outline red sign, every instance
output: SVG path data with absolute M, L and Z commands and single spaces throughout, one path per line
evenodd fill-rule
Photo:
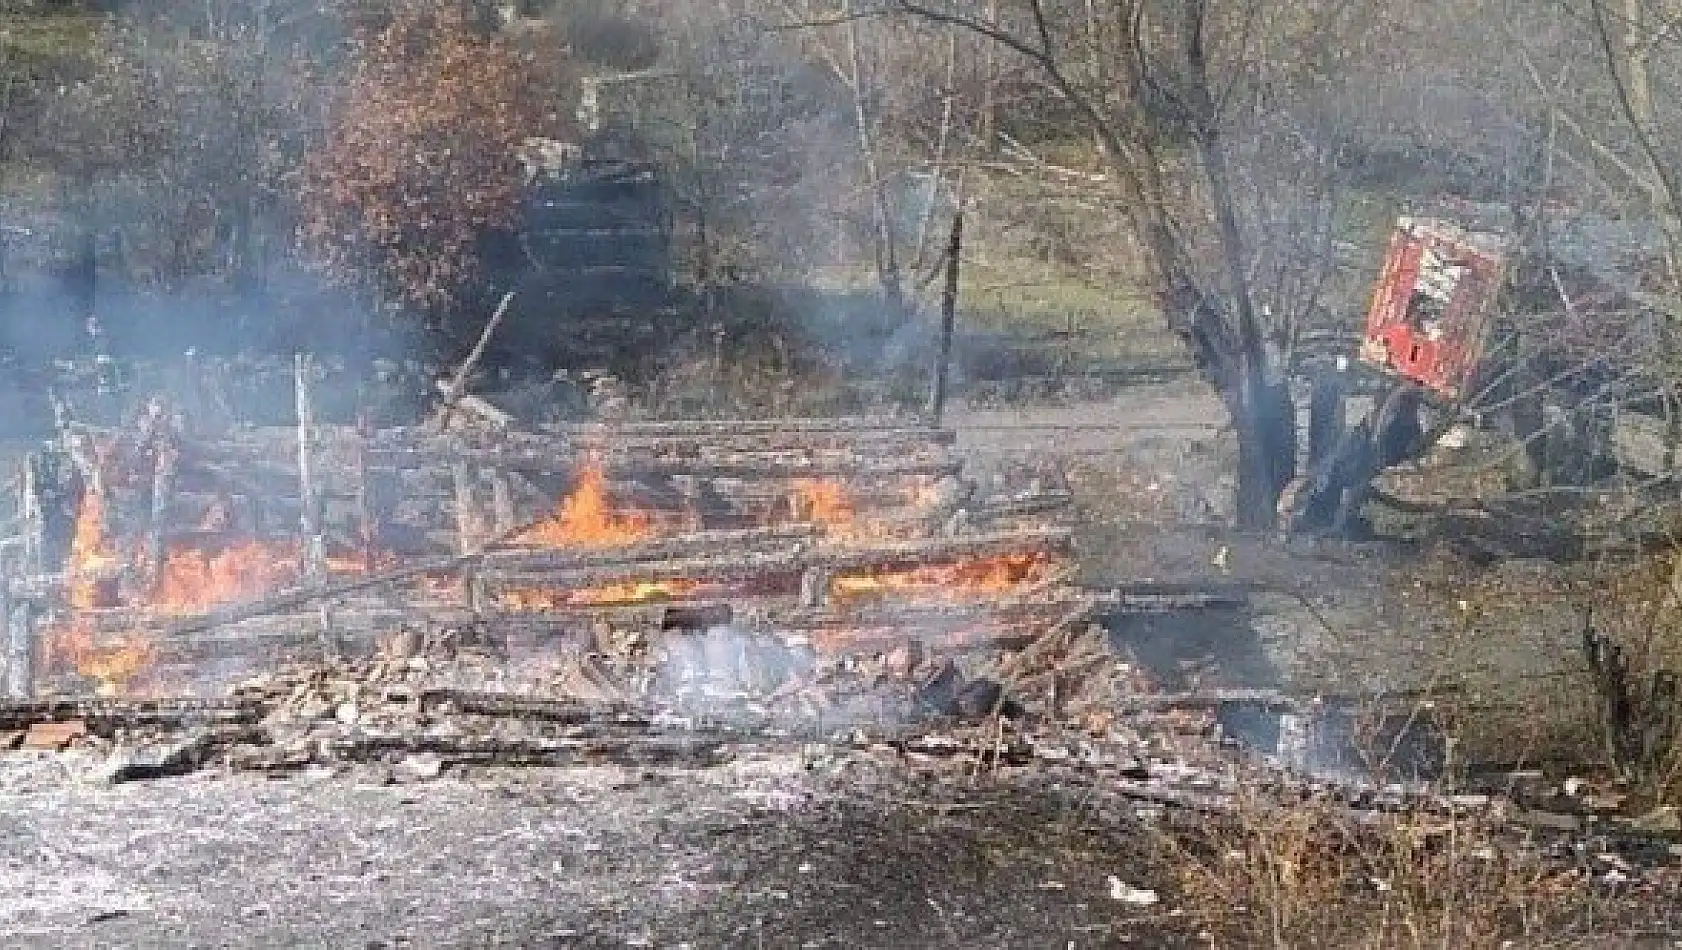
M 1504 240 L 1498 236 L 1464 231 L 1442 222 L 1404 218 L 1399 221 L 1374 292 L 1359 355 L 1361 360 L 1393 375 L 1408 379 L 1452 401 L 1464 397 L 1481 358 L 1488 315 L 1502 281 Z

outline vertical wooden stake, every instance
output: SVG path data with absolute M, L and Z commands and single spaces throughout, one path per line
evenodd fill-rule
M 480 539 L 482 525 L 475 501 L 471 475 L 465 462 L 459 461 L 453 463 L 451 469 L 454 488 L 457 525 L 457 553 L 464 555 L 474 550 Z M 462 594 L 470 610 L 477 614 L 483 609 L 482 594 L 477 573 L 471 565 L 464 565 L 459 574 Z
M 303 561 L 302 572 L 305 580 L 320 582 L 325 574 L 325 547 L 322 533 L 320 497 L 314 465 L 315 435 L 312 393 L 312 362 L 307 354 L 295 354 L 295 399 L 298 422 L 298 462 L 300 493 L 300 519 L 299 530 Z M 321 605 L 319 634 L 324 654 L 328 659 L 337 656 L 339 651 L 332 627 L 332 614 L 324 601 Z
M 163 442 L 157 447 L 151 488 L 152 494 L 146 540 L 145 556 L 146 582 L 148 586 L 155 585 L 162 576 L 165 554 L 163 540 L 166 520 L 172 496 L 179 453 L 175 445 L 169 442 Z
M 358 523 L 358 531 L 364 572 L 372 573 L 376 568 L 380 529 L 375 519 L 367 461 L 367 448 L 372 435 L 372 426 L 365 410 L 358 413 L 355 445 L 356 485 L 356 503 Z
M 18 510 L 23 523 L 25 546 L 19 570 L 28 576 L 39 576 L 44 572 L 45 552 L 45 516 L 39 481 L 41 460 L 39 456 L 30 455 L 23 463 L 20 479 Z
M 17 572 L 26 561 L 27 552 L 20 549 L 16 550 L 16 561 L 12 556 L 14 549 L 0 548 L 0 618 L 6 621 L 8 626 L 14 591 L 18 588 Z M 6 694 L 8 698 L 15 698 L 11 688 L 11 682 L 16 665 L 10 648 L 8 631 L 8 641 L 5 657 Z
M 295 355 L 295 391 L 298 426 L 297 434 L 300 495 L 300 541 L 303 551 L 303 571 L 306 577 L 317 578 L 324 568 L 325 554 L 320 522 L 320 504 L 314 461 L 315 436 L 311 385 L 312 365 L 308 354 Z
M 517 526 L 509 476 L 507 472 L 502 470 L 491 470 L 490 475 L 492 497 L 494 533 L 497 537 L 501 537 L 513 531 Z
M 815 566 L 807 569 L 801 576 L 800 593 L 800 607 L 810 609 L 822 608 L 827 605 L 830 579 L 828 572 L 824 568 Z
M 34 670 L 36 649 L 33 605 L 27 597 L 8 597 L 4 598 L 6 609 L 7 640 L 6 644 L 7 660 L 6 693 L 10 699 L 28 699 L 34 695 Z
M 460 461 L 452 463 L 451 470 L 453 483 L 457 534 L 456 551 L 458 555 L 465 555 L 471 551 L 477 541 L 479 521 L 474 500 L 470 474 L 466 464 Z
M 950 357 L 955 327 L 956 306 L 958 297 L 963 223 L 963 212 L 961 207 L 954 217 L 946 255 L 945 282 L 942 298 L 941 325 L 935 369 L 927 411 L 931 423 L 938 425 L 942 419 L 947 392 Z

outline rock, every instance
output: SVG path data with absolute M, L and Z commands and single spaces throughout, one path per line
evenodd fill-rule
M 95 779 L 110 784 L 185 774 L 200 768 L 212 748 L 212 735 L 207 732 L 201 732 L 170 742 L 151 743 L 115 752 L 96 770 Z
M 394 771 L 391 767 L 380 765 L 363 764 L 354 766 L 351 771 L 351 776 L 354 785 L 363 786 L 383 787 L 392 785 L 395 781 Z
M 983 677 L 965 683 L 957 692 L 954 698 L 958 714 L 967 719 L 981 719 L 997 713 L 1008 716 L 1013 703 L 1006 697 L 1002 685 L 991 679 Z
M 393 769 L 393 777 L 399 782 L 407 782 L 426 781 L 438 778 L 442 773 L 444 763 L 438 755 L 426 753 L 417 753 L 405 756 Z
M 1111 899 L 1125 903 L 1141 906 L 1153 905 L 1159 902 L 1159 896 L 1153 889 L 1135 888 L 1128 885 L 1115 876 L 1108 876 L 1109 892 Z
M 1676 806 L 1661 805 L 1629 822 L 1630 829 L 1641 833 L 1659 835 L 1671 835 L 1682 834 L 1682 815 Z
M 938 715 L 958 715 L 957 694 L 963 686 L 962 674 L 950 660 L 942 660 L 925 679 L 918 689 L 916 697 L 918 704 L 928 711 Z
M 898 679 L 907 679 L 922 664 L 924 651 L 921 642 L 909 638 L 903 641 L 884 657 L 884 670 L 888 676 Z

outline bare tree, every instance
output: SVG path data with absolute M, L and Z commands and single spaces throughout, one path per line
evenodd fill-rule
M 888 0 L 884 12 L 940 23 L 980 36 L 1031 64 L 1045 84 L 1097 141 L 1163 313 L 1226 401 L 1239 444 L 1238 523 L 1254 529 L 1273 525 L 1280 493 L 1295 475 L 1296 438 L 1287 362 L 1294 307 L 1275 307 L 1269 297 L 1282 283 L 1257 285 L 1255 250 L 1293 237 L 1246 226 L 1244 182 L 1232 163 L 1234 117 L 1264 114 L 1281 78 L 1278 64 L 1323 40 L 1318 23 L 1344 24 L 1344 3 L 1331 3 L 1323 10 L 1281 9 L 1255 0 L 1127 0 L 1101 4 L 1024 0 L 985 5 L 927 0 Z M 1266 187 L 1251 186 L 1249 195 L 1266 197 Z

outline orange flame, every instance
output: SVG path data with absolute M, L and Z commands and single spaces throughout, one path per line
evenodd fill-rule
M 49 631 L 43 653 L 49 657 L 60 657 L 80 674 L 99 681 L 101 694 L 119 691 L 154 662 L 155 651 L 151 642 L 138 634 L 122 637 L 101 646 L 94 643 L 94 627 L 90 618 L 73 618 Z
M 126 606 L 119 595 L 120 573 L 126 564 L 105 531 L 106 496 L 90 484 L 80 499 L 66 566 L 66 593 L 70 616 L 45 632 L 42 666 L 58 662 L 100 682 L 100 692 L 119 691 L 156 661 L 156 647 L 138 632 L 111 640 L 100 636 L 94 612 Z M 230 603 L 262 597 L 301 578 L 297 543 L 247 540 L 215 552 L 184 545 L 171 545 L 142 603 L 126 604 L 151 616 L 178 616 L 207 611 Z M 199 526 L 205 531 L 224 530 L 232 518 L 229 499 L 222 498 L 214 502 Z M 365 555 L 328 557 L 326 567 L 333 572 L 362 571 L 369 567 Z M 143 572 L 149 569 L 142 552 L 134 551 L 126 566 Z M 381 552 L 372 558 L 374 568 L 389 562 L 390 556 Z
M 337 553 L 329 552 L 324 558 L 324 567 L 330 574 L 353 574 L 366 573 L 372 570 L 384 570 L 397 564 L 397 557 L 389 552 L 377 551 L 370 556 L 362 552 L 348 553 Z
M 586 606 L 617 606 L 660 601 L 693 596 L 702 586 L 699 582 L 685 579 L 660 581 L 629 580 L 593 588 L 571 590 L 524 588 L 503 592 L 499 599 L 505 608 L 516 611 L 531 612 Z
M 68 563 L 69 603 L 74 611 L 80 612 L 112 605 L 104 602 L 109 597 L 104 591 L 109 581 L 109 574 L 118 564 L 118 558 L 107 542 L 104 533 L 104 499 L 101 493 L 89 489 L 83 493 L 74 529 Z
M 167 555 L 146 607 L 153 613 L 175 616 L 204 612 L 224 604 L 257 598 L 296 581 L 299 575 L 298 552 L 295 544 L 245 540 L 214 554 L 190 547 L 174 547 Z
M 829 480 L 812 480 L 802 479 L 793 484 L 800 503 L 800 513 L 803 519 L 813 521 L 831 528 L 846 528 L 852 526 L 856 514 L 854 506 L 843 485 Z
M 138 635 L 121 638 L 111 644 L 90 650 L 73 658 L 78 672 L 99 681 L 103 692 L 118 691 L 155 662 L 155 649 L 150 641 Z
M 516 539 L 518 543 L 546 547 L 563 547 L 597 545 L 610 546 L 630 544 L 652 534 L 651 519 L 647 512 L 634 511 L 622 513 L 615 511 L 607 491 L 604 472 L 599 465 L 591 463 L 581 470 L 577 487 L 563 500 L 556 515 L 522 532 Z
M 978 596 L 1000 594 L 1043 577 L 1050 561 L 1043 552 L 1007 554 L 948 564 L 924 565 L 902 571 L 871 572 L 836 575 L 831 582 L 831 592 L 839 598 L 868 596 L 897 591 L 934 592 L 953 597 Z
M 47 632 L 43 661 L 60 656 L 82 674 L 101 681 L 101 691 L 108 692 L 120 688 L 150 664 L 154 652 L 151 643 L 137 636 L 124 638 L 112 644 L 96 646 L 92 621 L 81 614 L 115 605 L 115 570 L 121 562 L 104 534 L 104 496 L 90 487 L 81 496 L 67 566 L 67 596 L 74 618 Z

